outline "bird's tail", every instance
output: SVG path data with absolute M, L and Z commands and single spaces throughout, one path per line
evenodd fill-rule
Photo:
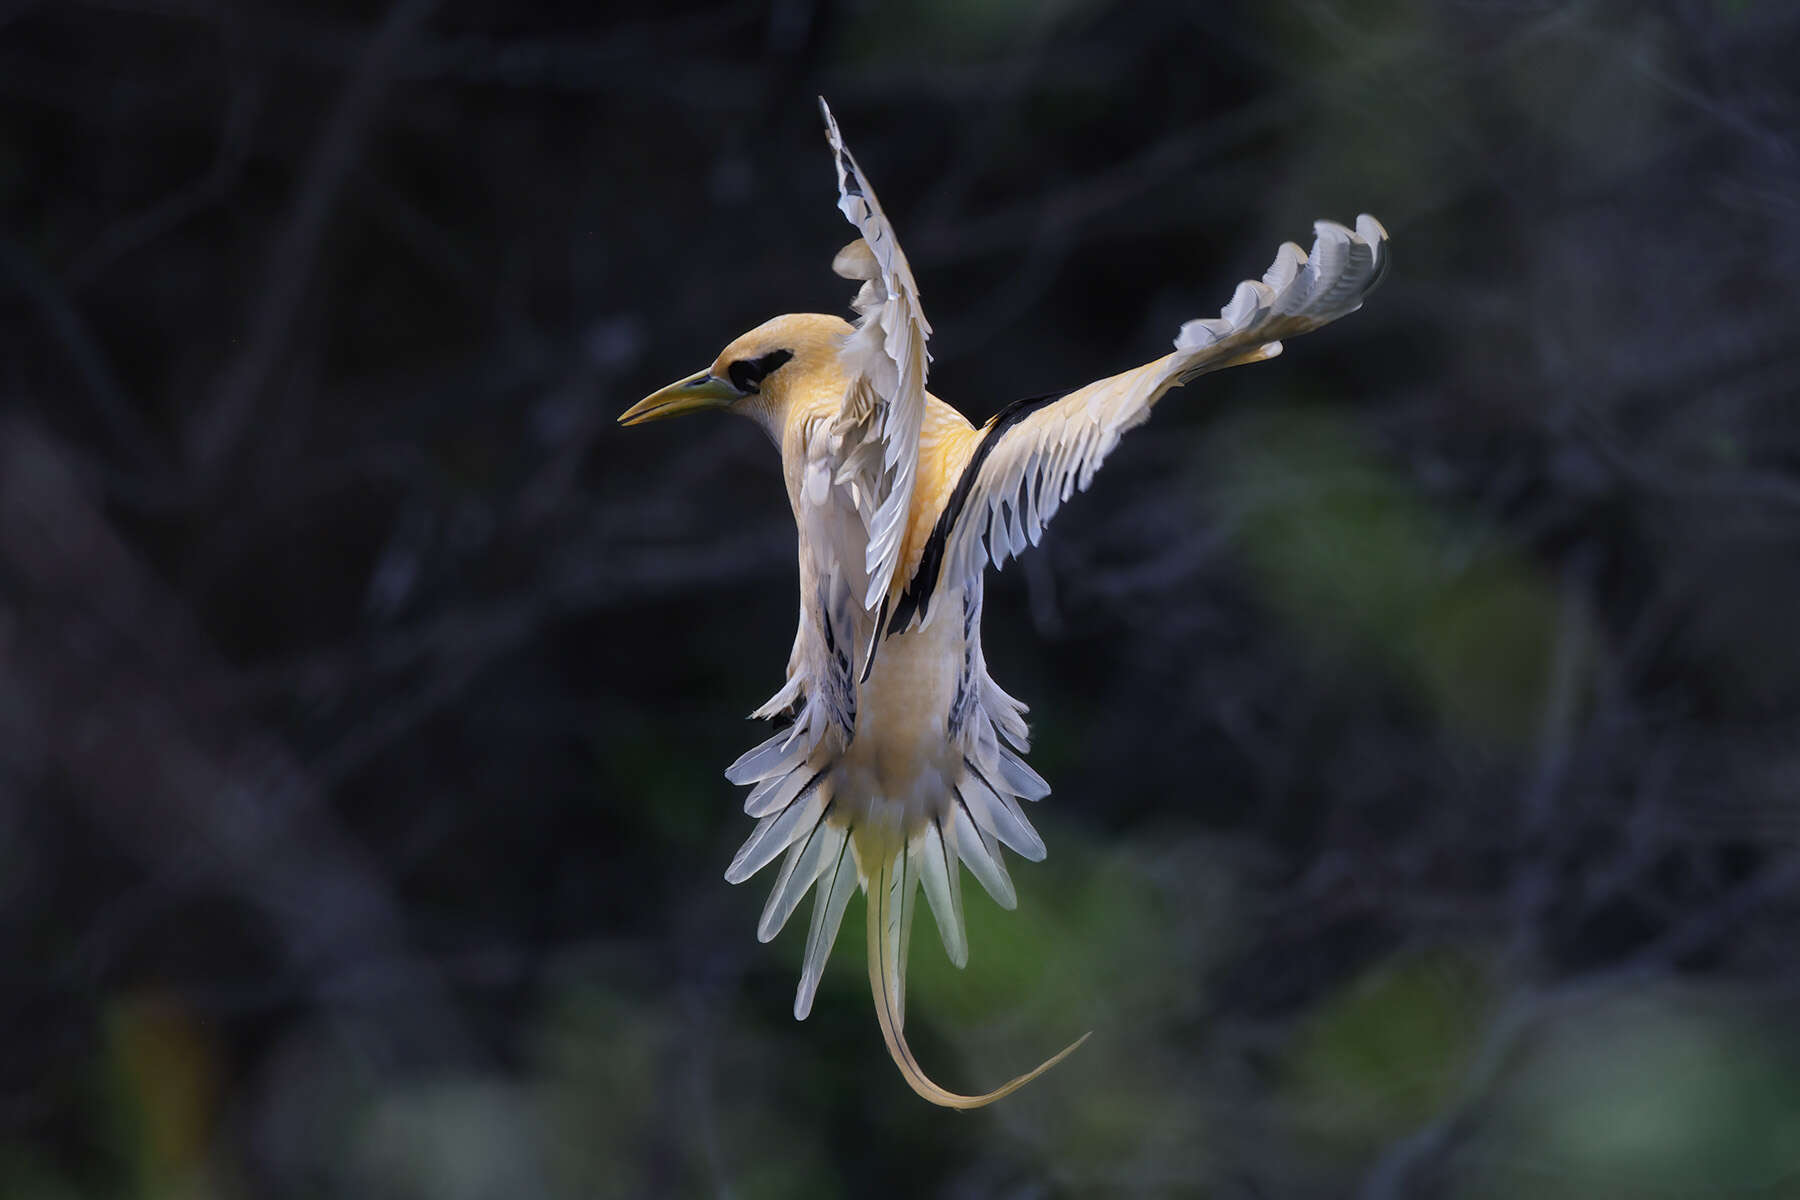
M 1037 799 L 1049 788 L 1014 752 L 986 737 L 989 752 L 970 759 L 952 791 L 956 806 L 910 829 L 901 805 L 847 792 L 835 776 L 831 751 L 807 746 L 785 729 L 741 757 L 726 773 L 735 784 L 754 784 L 745 808 L 759 823 L 725 872 L 728 882 L 742 882 L 786 852 L 758 926 L 759 940 L 775 938 L 807 892 L 817 890 L 793 1012 L 797 1020 L 808 1016 L 852 893 L 860 886 L 867 897 L 869 977 L 883 1038 L 908 1084 L 923 1098 L 946 1107 L 975 1108 L 997 1101 L 1051 1068 L 1086 1040 L 1086 1035 L 1033 1070 L 984 1095 L 961 1095 L 939 1086 L 925 1074 L 904 1039 L 905 982 L 914 900 L 921 885 L 937 920 L 947 958 L 959 968 L 968 960 L 958 864 L 965 865 L 1003 909 L 1017 902 L 1003 862 L 1001 843 L 1035 861 L 1044 857 L 1044 846 L 1018 807 L 1016 798 Z M 1017 703 L 1000 693 L 987 703 L 1011 716 L 1002 734 L 1023 750 L 1025 734 Z
M 928 1077 L 912 1053 L 904 1037 L 906 975 L 914 894 L 919 880 L 912 849 L 904 845 L 891 852 L 859 843 L 856 854 L 863 869 L 867 903 L 867 953 L 869 978 L 878 1019 L 887 1047 L 909 1086 L 921 1097 L 940 1106 L 958 1109 L 979 1108 L 1007 1096 L 1058 1064 L 1092 1035 L 1087 1033 L 1041 1064 L 993 1090 L 979 1095 L 964 1095 L 947 1090 Z

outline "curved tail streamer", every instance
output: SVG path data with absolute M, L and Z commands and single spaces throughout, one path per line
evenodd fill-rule
M 907 853 L 903 850 L 893 856 L 883 856 L 874 874 L 867 880 L 867 953 L 870 984 L 879 1022 L 886 1045 L 909 1086 L 923 1099 L 944 1107 L 965 1110 L 983 1107 L 1007 1096 L 1056 1066 L 1091 1036 L 1091 1030 L 1031 1070 L 984 1094 L 966 1095 L 947 1090 L 928 1077 L 909 1048 L 903 1033 L 907 935 L 911 914 L 910 898 L 916 881 L 907 877 Z

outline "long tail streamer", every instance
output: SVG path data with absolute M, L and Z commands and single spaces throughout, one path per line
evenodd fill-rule
M 907 870 L 908 853 L 903 849 L 894 855 L 881 857 L 875 873 L 867 882 L 867 955 L 870 984 L 881 1030 L 891 1055 L 909 1086 L 921 1097 L 937 1105 L 962 1110 L 979 1108 L 1004 1098 L 1059 1064 L 1091 1036 L 1091 1031 L 1029 1071 L 991 1091 L 974 1096 L 950 1092 L 928 1077 L 910 1050 L 903 1033 L 908 933 L 912 914 L 911 900 L 916 881 Z

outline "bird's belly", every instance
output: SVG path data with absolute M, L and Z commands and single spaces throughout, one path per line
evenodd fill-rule
M 948 738 L 948 718 L 964 667 L 964 636 L 960 621 L 940 617 L 927 629 L 890 637 L 880 647 L 871 673 L 858 692 L 856 731 L 839 764 L 842 797 L 867 799 L 864 817 L 885 824 L 896 821 L 910 835 L 924 819 L 948 805 L 951 787 L 959 771 L 961 755 Z M 961 607 L 957 597 L 943 597 L 949 613 Z

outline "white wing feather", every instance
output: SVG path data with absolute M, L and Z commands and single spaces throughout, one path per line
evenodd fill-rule
M 837 255 L 833 268 L 842 276 L 864 281 L 854 305 L 861 317 L 842 354 L 853 376 L 832 433 L 838 460 L 837 482 L 849 485 L 867 534 L 864 568 L 867 578 L 862 605 L 873 611 L 886 598 L 901 555 L 917 466 L 920 429 L 924 413 L 930 327 L 923 314 L 916 285 L 903 251 L 875 195 L 847 148 L 824 98 L 819 100 L 837 171 L 841 210 L 862 236 Z
M 1173 353 L 1131 371 L 1087 385 L 1018 420 L 1001 434 L 983 461 L 943 558 L 944 579 L 967 579 L 991 562 L 995 567 L 1039 541 L 1044 526 L 1075 490 L 1084 490 L 1123 434 L 1147 419 L 1154 404 L 1169 390 L 1211 371 L 1280 354 L 1282 339 L 1308 332 L 1357 310 L 1388 267 L 1387 235 L 1378 220 L 1360 215 L 1354 231 L 1334 222 L 1318 221 L 1310 255 L 1291 242 L 1283 245 L 1262 280 L 1242 281 L 1218 318 L 1192 320 L 1181 327 Z

